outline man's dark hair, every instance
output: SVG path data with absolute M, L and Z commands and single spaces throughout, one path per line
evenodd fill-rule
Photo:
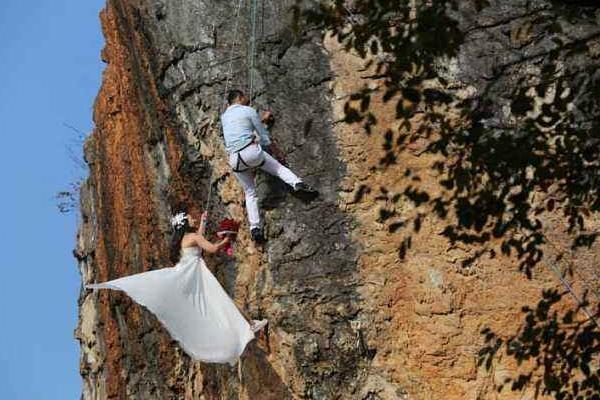
M 235 100 L 244 95 L 244 94 L 241 90 L 235 89 L 230 91 L 229 92 L 227 98 L 228 104 L 230 104 L 231 105 Z

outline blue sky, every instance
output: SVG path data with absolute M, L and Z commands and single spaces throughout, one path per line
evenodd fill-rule
M 98 15 L 105 2 L 98 0 L 0 0 L 0 177 L 2 184 L 0 203 L 2 222 L 0 226 L 0 385 L 0 399 L 12 400 L 79 399 L 81 383 L 78 371 L 79 356 L 77 343 L 73 336 L 77 318 L 77 301 L 80 285 L 80 277 L 71 253 L 74 246 L 77 214 L 63 215 L 58 212 L 54 195 L 84 174 L 69 157 L 67 148 L 77 135 L 62 124 L 66 123 L 86 132 L 92 128 L 92 104 L 99 87 L 103 67 L 99 55 L 103 44 Z

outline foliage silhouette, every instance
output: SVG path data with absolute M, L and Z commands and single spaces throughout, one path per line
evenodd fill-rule
M 597 354 L 600 349 L 600 332 L 597 325 L 592 320 L 582 321 L 576 318 L 578 309 L 562 311 L 557 306 L 568 293 L 559 293 L 555 289 L 542 292 L 542 298 L 534 309 L 527 307 L 523 308 L 524 322 L 519 332 L 514 336 L 504 339 L 488 328 L 481 331 L 487 345 L 479 351 L 478 365 L 483 365 L 487 370 L 491 370 L 495 359 L 501 357 L 503 353 L 515 359 L 520 368 L 516 376 L 508 377 L 495 389 L 499 392 L 508 387 L 513 391 L 520 391 L 527 387 L 535 387 L 535 398 L 541 395 L 550 396 L 558 400 L 593 399 L 600 399 L 600 379 Z M 597 309 L 594 317 L 598 316 Z
M 574 36 L 568 30 L 570 24 L 590 21 L 583 2 L 528 2 L 521 14 L 490 23 L 479 22 L 478 17 L 499 2 L 488 0 L 457 1 L 453 0 L 333 0 L 310 7 L 302 0 L 296 0 L 296 24 L 307 24 L 329 31 L 346 50 L 354 52 L 365 59 L 365 70 L 373 71 L 372 78 L 382 82 L 382 92 L 366 87 L 351 95 L 345 105 L 345 122 L 362 125 L 368 135 L 382 135 L 385 154 L 378 167 L 385 169 L 397 163 L 398 155 L 418 141 L 427 142 L 424 153 L 443 156 L 445 161 L 434 164 L 444 190 L 442 196 L 434 196 L 419 188 L 420 179 L 411 171 L 406 171 L 413 183 L 402 196 L 417 206 L 430 206 L 440 218 L 449 221 L 443 233 L 453 242 L 477 243 L 490 247 L 492 239 L 501 239 L 500 252 L 517 255 L 522 270 L 531 277 L 533 267 L 541 260 L 544 240 L 542 214 L 545 210 L 564 213 L 574 239 L 573 246 L 590 246 L 596 238 L 595 232 L 586 232 L 585 217 L 600 209 L 600 145 L 600 65 L 587 59 L 591 43 L 600 37 L 600 29 L 588 29 L 585 35 Z M 475 95 L 462 95 L 439 62 L 457 57 L 468 39 L 483 32 L 501 44 L 510 35 L 510 42 L 502 51 L 502 63 L 490 68 L 490 74 L 470 79 L 477 90 Z M 400 123 L 398 129 L 379 132 L 377 126 L 380 117 L 372 106 L 374 94 L 382 95 L 384 102 L 395 102 L 395 117 Z M 388 222 L 390 232 L 402 233 L 407 221 L 396 221 L 393 211 L 382 208 L 379 221 Z M 400 259 L 405 256 L 410 244 L 408 236 L 399 249 Z M 362 187 L 357 195 L 358 200 L 372 188 Z M 420 227 L 420 214 L 411 226 L 416 230 Z M 478 254 L 496 254 L 496 249 L 491 248 Z M 465 15 L 476 22 L 467 25 Z
M 574 249 L 592 246 L 600 233 L 586 229 L 586 219 L 600 208 L 600 66 L 594 59 L 594 46 L 600 38 L 595 1 L 555 1 L 515 2 L 514 10 L 504 7 L 501 0 L 335 0 L 318 3 L 296 0 L 296 24 L 307 24 L 331 33 L 344 48 L 362 57 L 370 79 L 380 82 L 380 89 L 366 86 L 347 97 L 344 122 L 363 126 L 369 140 L 381 140 L 384 152 L 377 168 L 384 169 L 397 165 L 400 153 L 411 152 L 414 143 L 426 143 L 419 154 L 434 154 L 442 195 L 428 193 L 419 176 L 407 167 L 404 176 L 411 184 L 399 196 L 386 188 L 373 188 L 363 183 L 357 190 L 353 202 L 362 202 L 366 194 L 377 193 L 375 200 L 382 204 L 378 219 L 390 232 L 404 236 L 398 249 L 399 259 L 406 258 L 412 243 L 412 232 L 418 232 L 428 208 L 447 223 L 443 233 L 450 241 L 477 244 L 475 254 L 462 262 L 465 268 L 485 254 L 493 257 L 499 252 L 518 257 L 521 270 L 531 277 L 533 269 L 543 256 L 542 247 L 547 242 L 544 223 L 546 213 L 563 214 Z M 505 338 L 487 328 L 482 331 L 486 346 L 479 352 L 479 364 L 491 370 L 495 357 L 514 357 L 522 372 L 496 388 L 518 391 L 534 386 L 537 396 L 544 395 L 560 399 L 600 399 L 597 353 L 600 345 L 600 332 L 595 322 L 578 320 L 580 308 L 567 309 L 561 301 L 566 294 L 548 289 L 534 309 L 523 307 L 524 323 L 516 336 Z M 382 129 L 377 126 L 382 116 L 373 105 L 375 97 L 392 104 L 398 128 Z M 418 212 L 412 221 L 406 221 L 394 208 L 399 201 L 412 201 Z M 462 61 L 462 71 L 449 71 L 452 58 Z M 465 87 L 476 89 L 465 94 Z

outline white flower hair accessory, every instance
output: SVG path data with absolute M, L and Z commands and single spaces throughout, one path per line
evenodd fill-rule
M 184 212 L 180 212 L 171 218 L 170 222 L 171 222 L 172 227 L 176 229 L 182 227 L 187 219 L 188 219 L 188 215 Z

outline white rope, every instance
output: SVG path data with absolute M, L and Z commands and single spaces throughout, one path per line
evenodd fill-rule
M 592 313 L 588 310 L 583 301 L 575 292 L 575 289 L 571 285 L 566 279 L 564 275 L 559 269 L 553 262 L 549 260 L 546 264 L 552 271 L 578 305 L 581 310 L 594 324 L 600 330 L 600 325 Z M 551 242 L 545 234 L 543 236 L 547 244 L 552 247 L 559 253 L 561 253 L 561 251 L 552 241 Z M 585 287 L 589 286 L 583 277 L 579 276 Z M 572 269 L 575 271 L 575 268 Z
M 239 19 L 242 4 L 243 0 L 238 0 L 238 2 L 235 19 L 235 26 L 234 30 L 233 39 L 231 46 L 229 60 L 229 65 L 226 74 L 226 78 L 224 92 L 222 101 L 220 107 L 224 107 L 226 103 L 227 96 L 232 73 L 233 73 L 233 69 L 234 53 L 237 40 L 239 24 Z M 208 213 L 212 196 L 213 183 L 212 178 L 212 169 L 211 171 L 211 175 L 209 179 L 209 190 L 207 199 L 205 204 L 204 211 Z
M 243 0 L 239 0 L 238 2 L 235 19 L 235 25 L 233 39 L 230 52 L 229 66 L 226 78 L 224 94 L 223 99 L 221 106 L 224 106 L 226 102 L 227 94 L 232 73 L 233 73 L 233 65 L 235 45 L 236 45 L 239 25 L 239 18 L 242 4 Z
M 253 77 L 254 73 L 256 52 L 256 23 L 258 6 L 257 5 L 258 0 L 252 0 L 252 6 L 251 23 L 252 27 L 251 34 L 251 48 L 249 58 L 250 58 L 249 63 L 249 98 L 252 102 L 254 87 L 254 81 Z
M 563 274 L 559 271 L 557 267 L 550 262 L 546 263 L 549 265 L 551 269 L 572 297 L 576 302 L 587 317 L 593 322 L 596 327 L 600 329 L 600 326 L 596 319 L 592 314 L 585 306 L 585 304 L 582 299 L 578 297 L 573 288 L 565 278 Z
M 584 276 L 578 269 L 577 265 L 572 265 L 570 270 L 574 273 L 573 274 L 577 276 L 582 283 L 584 287 L 587 292 L 591 292 L 596 298 L 596 299 L 600 305 L 600 294 L 599 294 L 597 289 L 593 288 L 588 282 L 589 279 Z
M 208 214 L 209 209 L 212 195 L 213 182 L 212 181 L 212 169 L 211 171 L 211 175 L 209 178 L 209 190 L 208 195 L 205 206 L 203 212 L 206 212 Z

